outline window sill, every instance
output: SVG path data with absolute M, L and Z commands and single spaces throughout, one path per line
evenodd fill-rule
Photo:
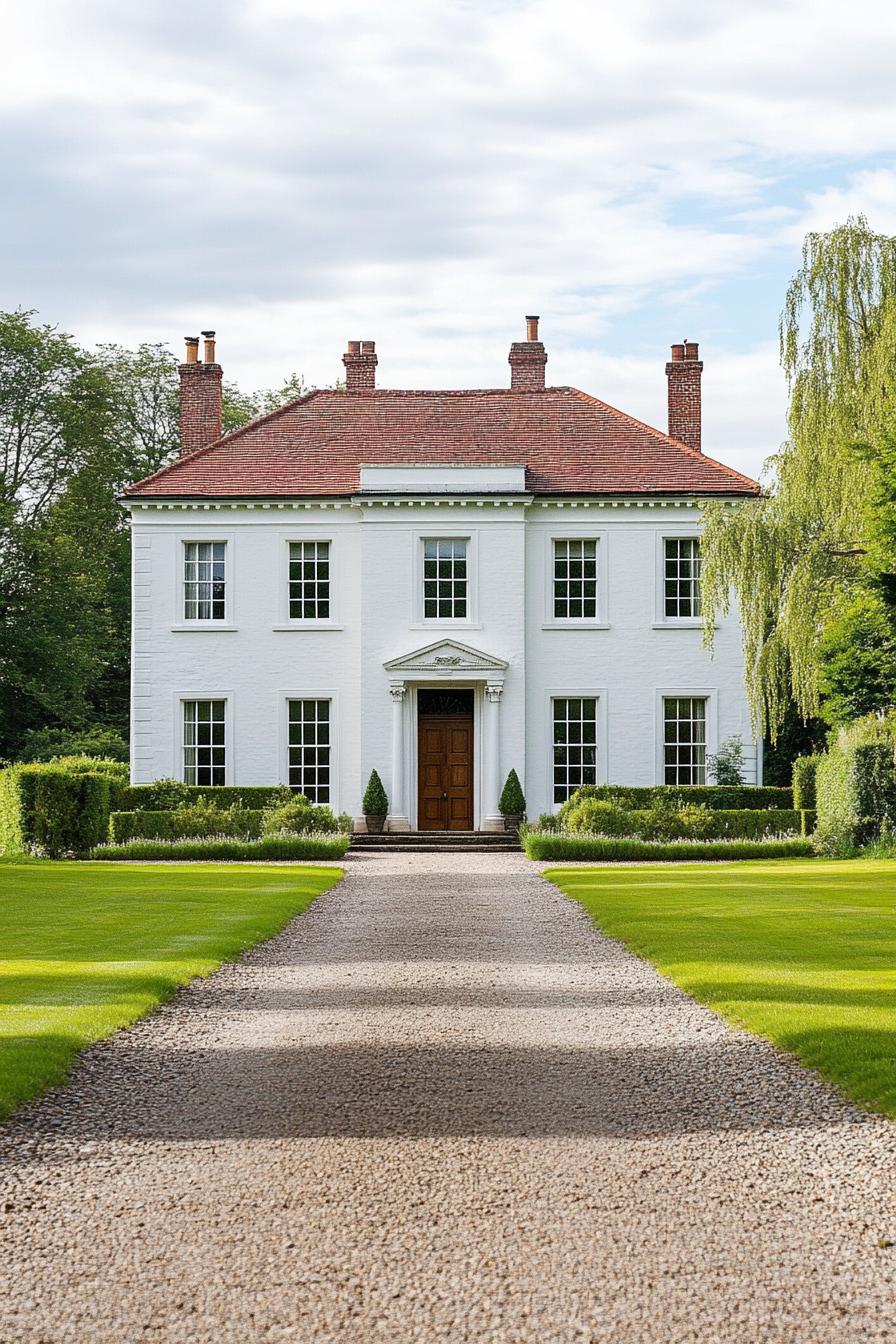
M 541 628 L 545 630 L 607 630 L 611 628 L 609 622 L 594 620 L 554 620 L 556 621 L 543 622 Z
M 457 630 L 479 630 L 483 629 L 482 623 L 461 620 L 443 619 L 435 618 L 429 621 L 412 623 L 408 628 L 412 630 L 452 629 Z
M 209 621 L 198 621 L 173 624 L 170 628 L 172 632 L 198 632 L 202 633 L 217 632 L 232 632 L 238 630 L 237 626 L 229 622 Z
M 664 621 L 657 621 L 653 623 L 652 628 L 656 630 L 671 630 L 675 629 L 686 630 L 702 630 L 704 627 L 704 621 L 700 618 L 684 618 L 680 619 L 672 619 Z
M 340 624 L 328 621 L 310 621 L 296 621 L 278 624 L 271 627 L 274 632 L 305 631 L 340 631 L 345 628 Z

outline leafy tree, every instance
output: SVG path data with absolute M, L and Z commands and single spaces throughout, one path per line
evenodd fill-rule
M 712 616 L 727 610 L 732 590 L 739 604 L 744 624 L 748 692 L 757 731 L 777 735 L 791 699 L 804 719 L 818 714 L 821 701 L 822 646 L 827 629 L 874 580 L 874 563 L 867 548 L 874 535 L 875 497 L 881 483 L 888 431 L 896 413 L 896 239 L 873 233 L 861 215 L 829 233 L 807 235 L 801 265 L 788 290 L 780 327 L 781 358 L 790 389 L 789 439 L 770 463 L 776 481 L 770 493 L 734 508 L 715 502 L 706 508 L 703 579 L 708 642 L 712 637 Z
M 41 730 L 83 733 L 97 726 L 124 734 L 128 721 L 130 634 L 130 550 L 127 518 L 117 499 L 125 483 L 143 478 L 177 456 L 179 445 L 179 385 L 176 356 L 163 345 L 143 344 L 134 351 L 108 344 L 89 354 L 70 336 L 36 322 L 34 312 L 0 313 L 0 756 L 31 750 Z M 305 391 L 303 381 L 295 375 L 280 388 L 245 397 L 231 384 L 225 389 L 224 422 L 229 429 Z
M 896 704 L 896 631 L 892 611 L 877 592 L 860 592 L 848 608 L 828 625 L 820 647 L 820 686 L 823 696 L 822 715 L 831 725 L 841 725 L 873 712 L 883 712 Z

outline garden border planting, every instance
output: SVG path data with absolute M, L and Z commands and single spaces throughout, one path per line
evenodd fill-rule
M 814 852 L 811 840 L 798 837 L 769 840 L 712 840 L 708 841 L 678 840 L 658 842 L 600 835 L 571 835 L 554 832 L 528 831 L 522 836 L 525 853 L 529 859 L 539 861 L 580 861 L 611 862 L 634 861 L 710 861 L 773 858 L 810 858 Z

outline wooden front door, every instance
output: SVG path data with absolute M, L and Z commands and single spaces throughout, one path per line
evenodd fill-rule
M 420 714 L 418 718 L 419 761 L 418 766 L 418 829 L 423 830 L 473 830 L 473 716 Z

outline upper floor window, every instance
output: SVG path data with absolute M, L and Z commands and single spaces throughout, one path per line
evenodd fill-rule
M 187 700 L 183 702 L 183 781 L 190 785 L 224 785 L 226 769 L 226 702 L 222 699 L 209 700 Z
M 702 697 L 670 697 L 663 700 L 664 736 L 664 783 L 670 785 L 704 785 L 706 781 L 706 699 Z
M 467 539 L 462 538 L 430 538 L 423 541 L 423 614 L 425 620 L 467 620 L 469 604 Z
M 593 620 L 597 619 L 598 599 L 598 580 L 597 576 L 598 548 L 598 539 L 555 538 L 553 542 L 553 617 L 559 620 Z
M 289 620 L 330 620 L 330 543 L 326 541 L 299 541 L 289 543 Z
M 184 621 L 215 620 L 224 621 L 226 616 L 226 588 L 225 559 L 226 543 L 222 541 L 208 542 L 184 542 Z
M 699 618 L 702 613 L 700 585 L 701 563 L 699 538 L 664 538 L 664 540 L 663 574 L 664 588 L 664 616 L 669 619 L 686 618 Z

